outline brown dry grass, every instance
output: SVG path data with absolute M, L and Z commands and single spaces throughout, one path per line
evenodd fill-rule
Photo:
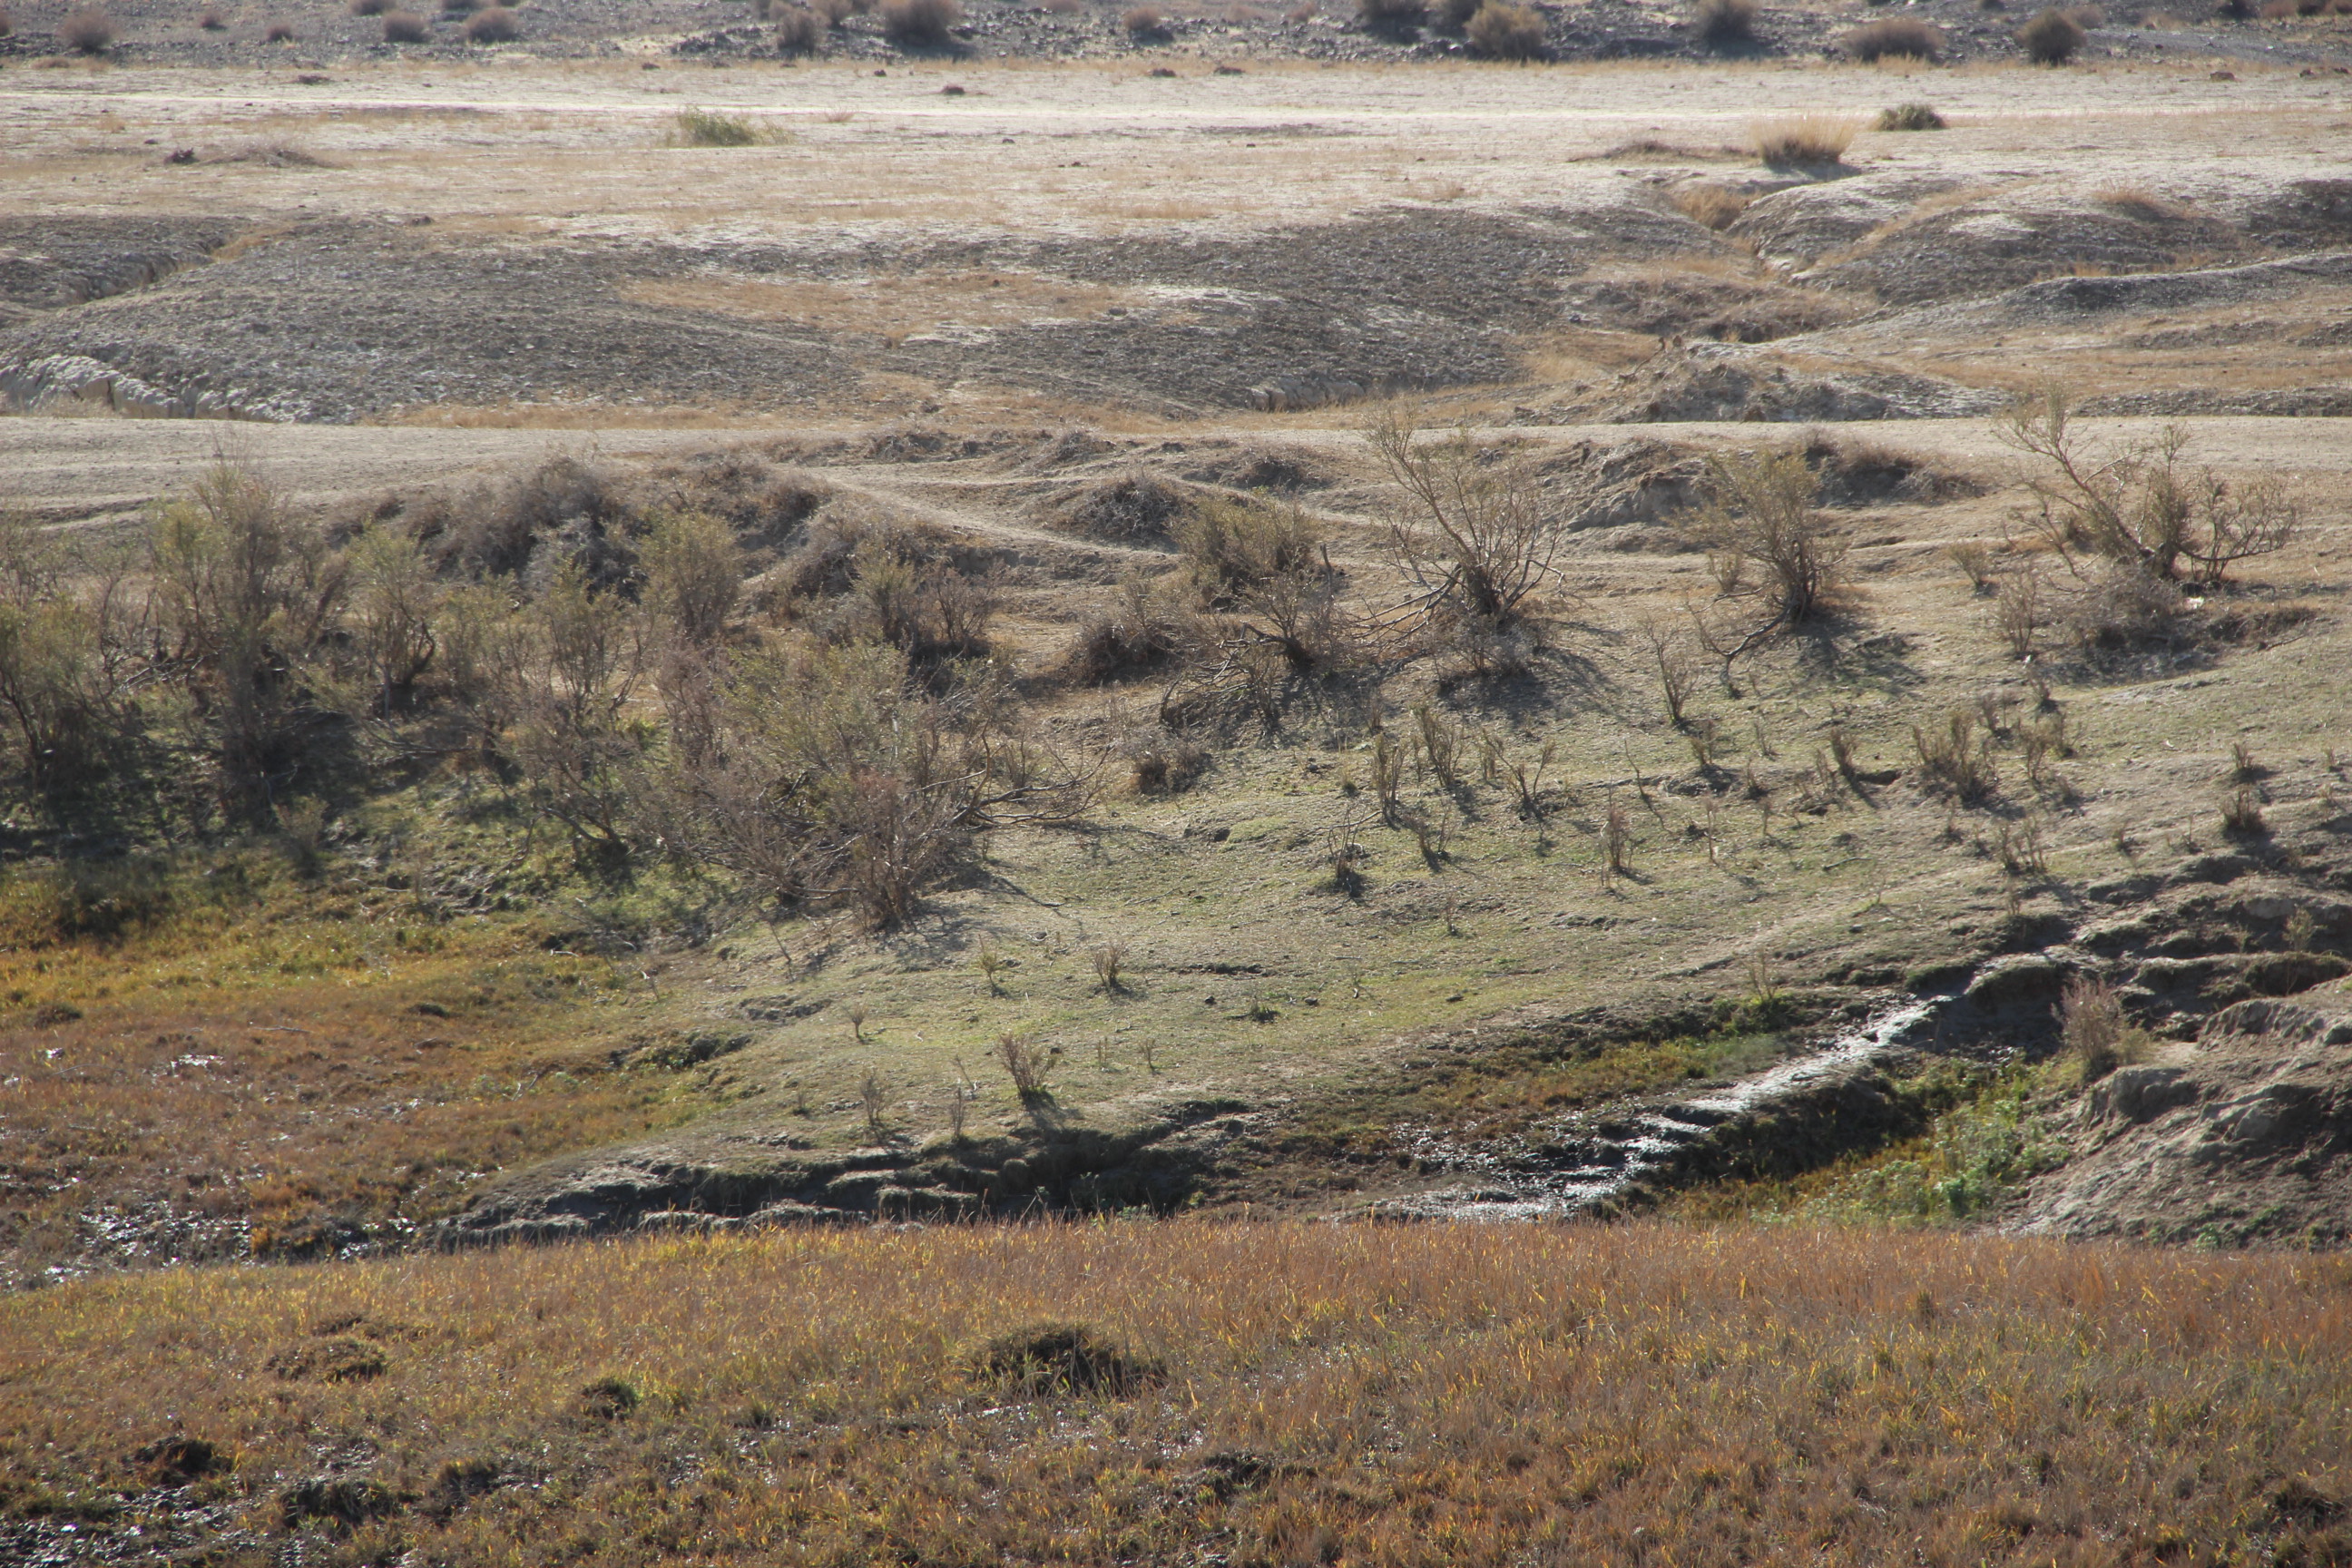
M 337 1223 L 390 1236 L 447 1211 L 485 1171 L 673 1123 L 695 1106 L 675 1075 L 614 1070 L 613 1051 L 627 1034 L 628 999 L 647 994 L 644 979 L 603 960 L 545 951 L 545 931 L 528 921 L 441 923 L 385 889 L 251 888 L 232 862 L 237 895 L 183 910 L 119 939 L 28 943 L 14 924 L 0 965 L 0 1160 L 11 1177 L 0 1200 L 0 1240 L 21 1271 L 84 1250 L 97 1215 L 112 1209 L 132 1228 L 166 1219 L 201 1231 L 200 1249 L 308 1250 Z M 7 889 L 9 914 L 25 903 L 22 881 Z
M 2116 1563 L 2339 1560 L 2347 1540 L 2327 1510 L 2352 1483 L 2352 1273 L 2339 1258 L 2213 1256 L 1864 1232 L 1442 1226 L 1406 1228 L 1180 1223 L 654 1241 L 297 1271 L 193 1270 L 78 1285 L 0 1303 L 0 1415 L 13 1511 L 139 1510 L 133 1453 L 171 1435 L 215 1443 L 235 1465 L 196 1489 L 264 1539 L 284 1534 L 283 1499 L 328 1450 L 356 1454 L 391 1515 L 337 1540 L 315 1526 L 304 1560 L 589 1564 L 1177 1562 L 1463 1565 L 1527 1562 Z M 986 1374 L 983 1346 L 1043 1323 L 1073 1325 L 1166 1377 L 1133 1380 L 1122 1396 L 1026 1391 Z

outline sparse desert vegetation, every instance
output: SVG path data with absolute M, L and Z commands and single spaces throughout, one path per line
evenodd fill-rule
M 32 22 L 0 248 L 0 1560 L 214 1562 L 2332 1562 L 2347 1552 L 2341 1358 L 2352 1014 L 2342 244 L 2328 19 L 2092 16 L 2066 71 L 2033 68 L 2011 11 L 1390 5 L 1339 13 L 770 3 L 643 25 L 603 9 L 310 3 L 224 17 L 110 5 L 120 36 L 86 58 Z

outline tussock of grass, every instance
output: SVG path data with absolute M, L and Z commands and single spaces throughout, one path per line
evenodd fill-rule
M 89 1535 L 137 1510 L 138 1455 L 168 1434 L 215 1445 L 235 1466 L 194 1479 L 191 1494 L 265 1537 L 315 1536 L 306 1556 L 529 1564 L 1176 1562 L 1213 1548 L 1247 1561 L 1453 1565 L 1522 1561 L 1534 1542 L 1561 1561 L 2002 1561 L 2018 1545 L 2071 1561 L 2331 1560 L 2352 1446 L 2352 1274 L 2340 1258 L 2184 1254 L 1923 1235 L 1662 1228 L 1351 1227 L 1181 1223 L 652 1241 L 293 1271 L 205 1270 L 110 1279 L 0 1301 L 0 1411 L 11 1511 L 85 1508 Z M 968 1348 L 1046 1322 L 1090 1325 L 1070 1341 L 1163 1362 L 1166 1381 L 1018 1398 Z M 352 1317 L 390 1325 L 377 1377 L 288 1384 L 268 1363 Z M 319 1474 L 326 1450 L 376 1456 L 351 1471 Z
M 1838 163 L 1851 145 L 1857 130 L 1853 122 L 1839 116 L 1809 114 L 1758 122 L 1750 129 L 1759 160 L 1770 165 L 1821 166 Z

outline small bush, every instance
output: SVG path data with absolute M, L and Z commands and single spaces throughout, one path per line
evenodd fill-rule
M 1045 1081 L 1045 1074 L 1052 1059 L 1050 1055 L 1024 1036 L 1015 1032 L 1008 1032 L 1000 1036 L 995 1047 L 996 1057 L 1012 1080 L 1017 1096 L 1025 1105 L 1051 1099 Z
M 987 1342 L 971 1358 L 971 1373 L 978 1380 L 1012 1385 L 1032 1394 L 1131 1394 L 1165 1379 L 1165 1367 L 1158 1360 L 1131 1353 L 1082 1325 L 1048 1323 L 1017 1331 Z
M 290 43 L 296 40 L 296 31 L 290 24 L 279 22 L 270 24 L 266 27 L 262 36 L 262 41 L 266 43 Z
M 2062 1037 L 2064 1048 L 2074 1064 L 2081 1082 L 2088 1083 L 2105 1077 L 2118 1068 L 2145 1058 L 2151 1042 L 2146 1033 L 2129 1023 L 2116 992 L 2105 982 L 2095 976 L 2082 975 L 2067 981 L 2061 996 Z
M 1203 597 L 1213 603 L 1228 603 L 1235 594 L 1281 577 L 1304 573 L 1315 565 L 1322 531 L 1309 514 L 1297 506 L 1210 498 L 1200 502 L 1179 530 L 1179 545 Z
M 425 43 L 429 38 L 429 26 L 425 16 L 408 11 L 393 11 L 384 14 L 383 23 L 383 38 L 387 43 L 399 44 Z
M 1358 15 L 1359 23 L 1365 31 L 1393 37 L 1402 37 L 1423 25 L 1429 17 L 1425 0 L 1360 0 Z
M 1199 777 L 1210 762 L 1210 752 L 1195 742 L 1163 733 L 1137 750 L 1130 760 L 1135 790 L 1143 795 L 1180 794 L 1190 787 Z
M 1758 9 L 1754 0 L 1701 0 L 1694 15 L 1695 29 L 1699 39 L 1711 48 L 1723 49 L 1751 46 L 1755 41 L 1754 28 Z
M 2251 787 L 2239 787 L 2225 800 L 2221 808 L 2223 833 L 2234 837 L 2255 838 L 2266 836 L 2269 829 L 2257 793 Z
M 76 861 L 50 871 L 13 878 L 0 891 L 0 944 L 19 951 L 84 941 L 113 942 L 152 925 L 169 914 L 175 901 L 170 885 L 159 867 L 137 861 Z
M 1850 146 L 1857 130 L 1853 122 L 1839 116 L 1803 115 L 1755 123 L 1751 132 L 1759 160 L 1769 165 L 1811 167 L 1838 164 Z
M 1115 605 L 1086 619 L 1057 663 L 1061 678 L 1075 684 L 1098 685 L 1165 668 L 1180 659 L 1194 634 L 1193 619 L 1174 610 L 1139 582 L 1129 582 Z
M 355 16 L 369 17 L 382 16 L 389 7 L 390 0 L 350 0 L 350 13 Z
M 781 53 L 805 56 L 818 51 L 827 26 L 814 11 L 800 5 L 786 5 L 772 10 L 770 16 L 776 28 L 776 43 Z
M 1923 786 L 1930 793 L 1947 794 L 1963 805 L 1975 805 L 1993 795 L 2000 786 L 1990 732 L 1978 735 L 1976 716 L 1965 710 L 1953 710 L 1943 728 L 1932 731 L 1914 726 L 1915 747 L 1921 763 Z
M 520 28 L 516 11 L 502 5 L 494 5 L 473 15 L 463 28 L 463 37 L 467 43 L 487 44 L 511 42 L 520 37 Z
M 1444 31 L 1458 35 L 1465 30 L 1485 0 L 1440 0 L 1431 16 L 1432 24 Z
M 749 121 L 710 110 L 689 108 L 679 112 L 676 118 L 677 138 L 683 145 L 697 147 L 729 148 L 755 145 L 761 140 L 759 131 Z
M 1532 8 L 1487 0 L 1480 5 L 1465 28 L 1465 37 L 1475 52 L 1487 58 L 1523 61 L 1541 58 L 1548 51 L 1547 33 L 1541 15 Z
M 1931 62 L 1938 58 L 1946 42 L 1942 32 L 1923 19 L 1910 16 L 1888 16 L 1849 30 L 1841 40 L 1841 47 L 1852 58 L 1867 63 L 1893 58 L 1909 58 Z
M 198 26 L 201 30 L 215 32 L 226 30 L 228 25 L 226 21 L 217 11 L 206 11 L 199 17 Z
M 61 43 L 77 52 L 93 55 L 101 53 L 110 47 L 116 37 L 114 26 L 105 12 L 91 7 L 70 14 L 58 26 L 57 36 Z
M 2018 41 L 2034 63 L 2053 66 L 2068 63 L 2087 43 L 2087 35 L 2083 26 L 2068 15 L 2053 7 L 2042 12 L 2017 33 Z
M 1140 469 L 1097 481 L 1067 505 L 1058 523 L 1059 528 L 1088 538 L 1127 543 L 1158 543 L 1166 542 L 1190 505 L 1191 494 L 1184 489 Z
M 1130 38 L 1139 41 L 1164 37 L 1164 20 L 1159 11 L 1147 5 L 1128 11 L 1121 18 L 1121 26 Z
M 2136 563 L 2113 563 L 2090 570 L 2084 585 L 2066 601 L 2062 615 L 2066 627 L 2077 643 L 2089 647 L 2124 648 L 2168 636 L 2174 631 L 2186 606 L 2180 588 Z
M 1881 132 L 1928 132 L 1947 129 L 1947 121 L 1931 106 L 1921 101 L 1896 106 L 1882 110 L 1874 128 Z
M 10 36 L 13 32 L 13 21 L 5 5 L 0 5 L 0 37 Z
M 941 47 L 950 41 L 952 28 L 961 22 L 962 11 L 956 0 L 887 0 L 881 8 L 883 29 L 888 39 L 903 47 Z
M 629 1381 L 617 1377 L 606 1377 L 592 1383 L 582 1389 L 580 1397 L 582 1413 L 592 1419 L 618 1421 L 633 1414 L 642 1402 L 640 1393 Z
M 1838 585 L 1849 539 L 1815 508 L 1820 480 L 1799 452 L 1772 456 L 1751 454 L 1710 458 L 1706 499 L 1693 532 L 1716 558 L 1719 579 L 1738 582 L 1743 564 L 1751 561 L 1763 567 L 1772 584 L 1776 621 L 1792 625 L 1819 615 Z

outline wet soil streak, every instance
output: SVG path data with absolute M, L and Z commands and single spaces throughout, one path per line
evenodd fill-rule
M 1819 1048 L 1698 1098 L 1661 1101 L 1644 1109 L 1574 1113 L 1532 1130 L 1525 1144 L 1470 1148 L 1451 1142 L 1437 1129 L 1426 1130 L 1413 1142 L 1422 1160 L 1475 1178 L 1476 1183 L 1381 1203 L 1373 1213 L 1381 1218 L 1523 1219 L 1613 1214 L 1642 1190 L 1718 1163 L 1727 1131 L 1817 1100 L 1834 1099 L 1887 1055 L 1919 1045 L 1930 1034 L 1939 1003 L 1928 999 L 1893 1008 L 1834 1037 Z

